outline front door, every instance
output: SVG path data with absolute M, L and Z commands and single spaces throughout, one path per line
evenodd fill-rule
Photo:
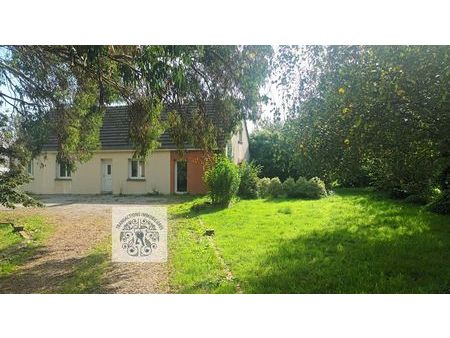
M 187 162 L 185 161 L 176 161 L 175 171 L 175 175 L 176 179 L 175 186 L 176 190 L 174 191 L 177 193 L 186 193 L 187 191 Z
M 111 193 L 112 191 L 112 161 L 110 160 L 102 160 L 102 192 L 105 193 Z

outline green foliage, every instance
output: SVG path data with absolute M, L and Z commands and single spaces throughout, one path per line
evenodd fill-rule
M 282 195 L 283 193 L 283 187 L 281 182 L 279 178 L 277 177 L 275 177 L 270 180 L 269 191 L 269 195 L 272 197 L 278 197 Z
M 288 153 L 287 141 L 284 134 L 281 124 L 277 124 L 266 124 L 263 129 L 250 134 L 249 147 L 253 162 L 262 167 L 261 174 L 264 177 L 278 177 L 283 180 L 289 176 L 290 156 Z
M 311 180 L 307 180 L 303 177 L 300 177 L 296 183 L 296 196 L 301 198 L 314 199 L 318 199 L 326 196 L 327 193 L 324 182 L 320 179 L 316 177 L 309 179 Z
M 258 186 L 259 196 L 263 198 L 265 198 L 269 197 L 269 189 L 271 181 L 270 178 L 266 177 L 259 179 Z
M 165 123 L 161 121 L 161 114 L 163 110 L 163 105 L 159 102 L 154 102 L 146 97 L 140 97 L 131 104 L 129 109 L 130 117 L 130 137 L 135 147 L 135 157 L 145 158 L 152 152 L 160 146 L 159 137 L 162 135 L 166 128 Z
M 238 191 L 240 183 L 239 168 L 225 156 L 216 157 L 215 163 L 205 172 L 204 179 L 209 191 L 210 196 L 213 204 L 228 207 L 231 201 L 236 195 Z
M 300 54 L 311 67 L 305 67 L 297 58 L 289 56 L 280 86 L 285 88 L 283 95 L 286 99 L 288 118 L 284 125 L 276 129 L 284 134 L 289 152 L 287 156 L 289 176 L 321 177 L 327 182 L 337 181 L 344 186 L 356 186 L 371 185 L 381 190 L 404 197 L 411 195 L 428 197 L 432 186 L 439 185 L 443 191 L 450 172 L 450 121 L 448 91 L 450 81 L 449 62 L 450 55 L 448 46 L 309 46 L 303 48 Z M 289 78 L 290 74 L 298 74 L 295 82 Z M 286 166 L 282 164 L 279 170 L 283 171 Z M 274 152 L 278 146 L 273 144 Z
M 16 134 L 14 130 L 7 122 L 6 116 L 0 115 L 0 204 L 10 208 L 14 208 L 16 204 L 21 204 L 25 206 L 40 206 L 40 203 L 25 193 L 21 188 L 22 185 L 29 182 L 30 178 L 25 169 L 28 161 L 32 156 L 29 150 L 25 148 L 26 142 L 21 143 L 16 140 L 19 138 L 23 140 L 21 133 L 15 140 L 14 135 Z
M 450 191 L 448 190 L 444 192 L 435 200 L 428 205 L 428 209 L 431 211 L 442 214 L 450 215 Z
M 311 186 L 307 179 L 303 177 L 299 177 L 297 181 L 296 182 L 296 197 L 305 198 L 309 198 L 311 194 Z
M 258 186 L 259 180 L 258 176 L 261 170 L 261 167 L 252 163 L 248 163 L 244 161 L 244 162 L 239 165 L 240 179 L 240 183 L 238 192 L 238 196 L 245 198 L 249 198 L 249 199 L 258 197 Z
M 325 185 L 325 184 L 321 179 L 317 177 L 314 177 L 309 180 L 309 183 L 313 186 L 315 190 L 314 197 L 320 198 L 322 197 L 326 197 L 327 195 L 327 191 Z
M 272 46 L 85 46 L 62 45 L 58 46 L 0 46 L 0 115 L 15 123 L 15 135 L 22 135 L 15 140 L 32 154 L 37 154 L 46 138 L 42 130 L 51 130 L 56 137 L 58 144 L 57 161 L 69 164 L 75 171 L 77 163 L 88 161 L 99 146 L 99 133 L 106 105 L 126 102 L 129 106 L 130 118 L 129 131 L 137 156 L 146 157 L 157 147 L 160 135 L 167 129 L 179 148 L 183 148 L 190 144 L 205 150 L 216 149 L 219 135 L 229 135 L 244 118 L 255 120 L 260 116 L 259 102 L 265 98 L 259 93 L 271 71 Z M 9 155 L 9 143 L 0 142 L 0 159 Z M 14 201 L 20 201 L 13 189 L 3 189 L 2 194 L 15 194 Z M 187 104 L 192 108 L 188 112 L 181 108 Z M 28 162 L 29 157 L 17 159 L 22 163 Z M 11 180 L 12 176 L 3 176 L 4 180 Z M 170 111 L 169 117 L 163 112 Z
M 286 196 L 292 198 L 297 196 L 297 186 L 295 181 L 292 177 L 288 177 L 283 183 L 283 191 Z

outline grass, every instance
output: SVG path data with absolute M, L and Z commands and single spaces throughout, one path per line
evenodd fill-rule
M 332 196 L 319 200 L 242 200 L 227 210 L 210 208 L 191 210 L 191 205 L 201 203 L 204 199 L 186 202 L 171 207 L 172 226 L 171 241 L 171 285 L 175 291 L 185 293 L 234 293 L 238 282 L 244 293 L 450 293 L 450 217 L 430 213 L 417 206 L 390 200 L 365 190 L 343 189 Z M 226 280 L 224 270 L 210 241 L 202 235 L 207 227 L 215 230 L 214 243 L 234 277 L 233 281 Z
M 50 235 L 53 230 L 53 226 L 48 223 L 43 217 L 38 215 L 24 216 L 15 216 L 11 219 L 11 215 L 6 212 L 0 212 L 0 222 L 13 222 L 23 226 L 26 231 L 32 236 L 31 240 L 26 240 L 17 233 L 14 233 L 11 225 L 5 224 L 0 224 L 0 278 L 8 276 L 13 273 L 30 257 L 34 254 L 39 247 L 41 247 L 46 238 Z
M 107 238 L 94 247 L 89 254 L 85 257 L 78 264 L 74 266 L 73 271 L 69 278 L 64 281 L 60 288 L 59 293 L 71 294 L 96 293 L 101 293 L 102 291 L 103 279 L 107 270 L 111 265 L 111 237 L 107 237 Z
M 190 218 L 189 215 L 184 215 L 192 203 L 186 202 L 171 207 L 171 224 L 169 238 L 170 248 L 170 263 L 174 278 L 171 282 L 171 289 L 177 292 L 186 293 L 206 293 L 210 292 L 219 293 L 228 293 L 233 292 L 234 286 L 230 281 L 226 280 L 226 275 L 221 266 L 221 264 L 212 247 L 209 239 L 203 235 L 204 229 L 198 218 Z

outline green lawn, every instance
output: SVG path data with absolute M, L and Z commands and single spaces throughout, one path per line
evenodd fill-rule
M 185 293 L 237 293 L 237 285 L 245 293 L 450 293 L 450 217 L 429 213 L 418 206 L 390 200 L 365 190 L 348 189 L 338 191 L 335 195 L 321 200 L 251 200 L 241 201 L 228 209 L 205 209 L 197 212 L 191 211 L 191 206 L 205 200 L 198 199 L 172 206 L 170 210 L 172 227 L 170 237 L 171 285 L 174 291 Z M 234 280 L 227 280 L 223 265 L 217 254 L 222 256 L 224 261 L 234 276 Z M 202 235 L 207 227 L 216 230 L 212 240 Z
M 5 277 L 15 272 L 21 264 L 23 264 L 28 258 L 32 256 L 39 247 L 41 247 L 45 240 L 53 230 L 53 228 L 43 217 L 38 215 L 24 216 L 13 216 L 6 212 L 0 212 L 0 222 L 13 222 L 24 227 L 24 229 L 32 236 L 31 240 L 26 240 L 17 233 L 13 233 L 13 229 L 10 225 L 4 224 L 0 224 L 0 278 Z

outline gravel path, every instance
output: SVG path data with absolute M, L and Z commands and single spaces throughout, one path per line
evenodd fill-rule
M 167 200 L 163 198 L 136 196 L 117 197 L 100 195 L 102 196 L 44 196 L 40 198 L 45 204 L 46 208 L 19 208 L 8 212 L 19 214 L 41 214 L 50 222 L 55 225 L 55 231 L 42 247 L 38 248 L 35 255 L 30 259 L 15 273 L 9 277 L 0 281 L 0 293 L 56 293 L 62 282 L 70 276 L 74 266 L 83 260 L 95 246 L 111 235 L 111 210 L 113 205 L 147 205 L 166 204 Z M 167 265 L 166 263 L 112 263 L 104 278 L 104 285 L 101 286 L 102 292 L 109 293 L 165 293 L 169 291 Z

